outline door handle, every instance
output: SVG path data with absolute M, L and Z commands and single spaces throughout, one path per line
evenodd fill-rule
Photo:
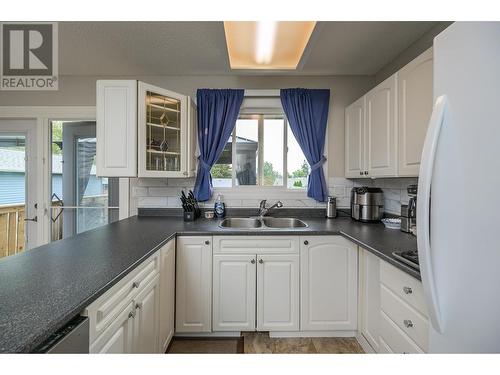
M 34 218 L 25 218 L 24 221 L 29 221 L 36 222 L 38 221 L 37 216 L 32 217 Z
M 430 210 L 431 188 L 433 171 L 439 136 L 444 120 L 447 104 L 447 98 L 445 94 L 437 98 L 435 104 L 430 120 L 423 148 L 420 168 L 419 173 L 417 210 L 418 214 L 417 221 L 417 240 L 423 284 L 430 319 L 434 327 L 439 333 L 443 333 L 443 328 L 434 272 L 432 261 L 432 253 L 430 241 Z

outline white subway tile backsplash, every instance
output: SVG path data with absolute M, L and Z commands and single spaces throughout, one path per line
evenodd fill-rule
M 342 198 L 337 198 L 336 203 L 337 207 L 340 208 L 350 208 L 350 197 L 344 197 Z
M 408 196 L 406 190 L 408 185 L 418 183 L 418 179 L 412 178 L 368 179 L 348 179 L 341 177 L 330 177 L 328 181 L 328 194 L 337 198 L 337 208 L 350 208 L 350 191 L 353 186 L 361 186 L 380 187 L 384 190 L 385 206 L 385 211 L 394 214 L 400 214 L 400 205 L 408 203 Z M 131 207 L 182 207 L 179 198 L 181 190 L 193 190 L 195 178 L 172 178 L 168 179 L 146 178 L 131 179 Z M 227 207 L 258 207 L 261 199 L 266 197 L 256 189 L 255 195 L 249 195 L 247 191 L 241 198 L 233 193 L 227 197 L 223 197 Z M 291 197 L 283 196 L 282 201 L 285 207 L 293 208 L 308 207 L 325 208 L 325 203 L 319 203 L 307 197 L 297 198 L 297 192 L 294 192 Z M 215 196 L 207 202 L 201 202 L 200 206 L 210 209 L 214 207 Z M 279 198 L 273 196 L 268 199 L 270 205 Z
M 167 182 L 168 186 L 179 187 L 187 188 L 189 189 L 193 189 L 195 183 L 195 179 L 193 178 L 169 178 Z
M 168 198 L 166 197 L 139 197 L 138 200 L 138 207 L 145 208 L 145 207 L 150 208 L 161 208 L 168 207 Z
M 384 199 L 387 200 L 391 200 L 400 201 L 401 197 L 401 190 L 397 189 L 383 189 L 384 195 Z
M 167 179 L 151 178 L 138 178 L 137 181 L 137 186 L 148 187 L 152 187 L 167 186 Z
M 175 208 L 182 207 L 182 205 L 179 196 L 175 196 L 173 197 L 168 197 L 167 200 L 167 206 L 171 208 Z
M 175 197 L 173 196 L 179 197 L 181 194 L 182 189 L 177 187 L 151 187 L 147 190 L 149 190 L 149 196 L 160 196 Z
M 242 199 L 241 202 L 241 206 L 244 207 L 259 207 L 260 201 L 259 199 Z
M 146 187 L 142 187 L 136 186 L 131 189 L 132 193 L 132 197 L 147 197 L 148 195 L 148 188 Z

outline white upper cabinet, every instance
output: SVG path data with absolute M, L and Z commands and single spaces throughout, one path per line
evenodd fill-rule
M 355 331 L 357 327 L 357 295 L 358 249 L 355 244 L 339 236 L 313 236 L 309 237 L 301 237 L 300 264 L 301 262 L 300 279 L 301 301 L 301 331 Z
M 96 136 L 97 142 L 96 161 L 97 175 L 109 177 L 137 177 L 137 80 L 98 80 L 96 96 Z
M 346 108 L 345 113 L 345 177 L 358 178 L 364 174 L 364 155 L 365 127 L 364 123 L 365 109 L 365 96 L 364 96 Z
M 193 103 L 189 97 L 141 82 L 139 82 L 138 91 L 138 153 L 139 177 L 189 177 L 194 175 L 194 165 L 193 161 L 195 144 L 192 139 L 195 134 L 192 130 L 193 124 L 189 124 L 195 117 Z
M 420 164 L 421 155 L 429 120 L 432 112 L 433 100 L 433 53 L 432 48 L 430 48 L 399 71 L 398 84 L 398 102 L 399 150 L 399 176 L 406 176 L 413 177 L 418 176 Z
M 196 171 L 196 106 L 190 97 L 134 80 L 98 80 L 97 85 L 97 156 L 96 161 L 98 175 L 113 177 L 192 177 Z
M 366 170 L 368 171 L 368 177 L 392 177 L 397 175 L 397 108 L 396 103 L 397 77 L 396 73 L 370 91 L 366 96 L 366 114 L 367 160 Z
M 405 66 L 399 71 L 378 85 L 361 98 L 346 108 L 345 113 L 345 177 L 349 178 L 410 177 L 418 177 L 422 149 L 432 109 L 433 91 L 432 82 L 433 78 L 432 47 Z

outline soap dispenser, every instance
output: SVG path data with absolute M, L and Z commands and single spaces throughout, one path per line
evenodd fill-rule
M 214 207 L 215 214 L 217 218 L 224 218 L 226 213 L 225 210 L 225 205 L 223 201 L 222 200 L 222 196 L 219 194 L 218 194 Z

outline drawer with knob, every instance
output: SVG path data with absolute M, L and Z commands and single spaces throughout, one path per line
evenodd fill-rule
M 213 236 L 213 250 L 214 254 L 219 253 L 229 253 L 236 254 L 243 253 L 264 254 L 298 253 L 300 246 L 299 236 L 267 236 Z
M 407 335 L 400 328 L 384 311 L 381 311 L 380 316 L 380 326 L 379 349 L 379 353 L 387 353 L 406 354 L 423 353 L 424 351 Z
M 428 346 L 428 319 L 412 307 L 384 285 L 382 284 L 380 289 L 381 303 L 381 309 L 399 328 L 402 331 L 416 343 L 422 350 L 426 351 Z
M 421 313 L 422 315 L 427 316 L 427 311 L 424 296 L 422 284 L 420 281 L 398 269 L 387 262 L 380 262 L 380 279 L 383 284 L 394 293 Z
M 89 329 L 90 342 L 94 341 L 111 323 L 138 294 L 145 286 L 159 274 L 159 269 L 160 265 L 158 252 L 141 264 L 95 301 L 85 310 L 84 314 L 90 318 L 90 331 Z

